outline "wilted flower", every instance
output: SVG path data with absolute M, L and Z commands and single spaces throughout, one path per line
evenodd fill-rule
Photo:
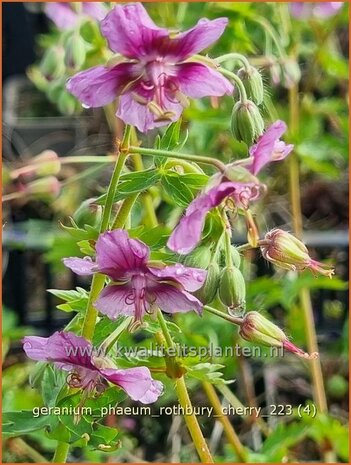
M 98 21 L 100 21 L 106 16 L 107 10 L 105 6 L 100 2 L 83 2 L 75 4 L 77 8 L 74 8 L 73 4 L 69 2 L 65 3 L 61 2 L 48 2 L 45 6 L 45 13 L 54 23 L 58 28 L 64 30 L 71 29 L 77 25 L 81 17 L 86 16 L 90 17 Z
M 286 129 L 284 121 L 275 121 L 258 140 L 257 144 L 251 147 L 249 151 L 250 156 L 248 160 L 235 162 L 229 165 L 223 174 L 217 174 L 212 178 L 211 187 L 193 200 L 186 210 L 178 225 L 171 235 L 167 245 L 172 250 L 181 254 L 186 254 L 193 250 L 201 238 L 201 234 L 207 213 L 213 208 L 219 205 L 227 198 L 231 199 L 236 207 L 247 210 L 250 202 L 259 198 L 262 186 L 255 176 L 269 162 L 283 159 L 292 151 L 293 145 L 287 145 L 279 139 Z
M 328 266 L 313 259 L 309 255 L 308 249 L 306 247 L 301 241 L 289 233 L 279 229 L 274 229 L 265 235 L 264 244 L 261 248 L 262 254 L 265 259 L 282 268 L 295 271 L 302 271 L 308 268 L 314 273 L 318 273 L 331 278 L 334 273 L 334 270 Z
M 96 263 L 89 258 L 65 258 L 63 263 L 78 275 L 90 275 L 97 272 L 107 275 L 111 281 L 100 294 L 98 298 L 94 304 L 99 311 L 112 319 L 116 319 L 119 315 L 134 316 L 135 322 L 141 322 L 145 313 L 151 313 L 158 308 L 168 313 L 183 312 L 194 310 L 198 313 L 202 313 L 202 303 L 190 293 L 199 289 L 204 283 L 206 276 L 206 272 L 200 269 L 186 267 L 180 264 L 158 268 L 148 263 L 149 249 L 147 245 L 136 239 L 129 238 L 128 233 L 120 229 L 103 233 L 99 237 L 96 244 Z
M 327 18 L 335 15 L 340 9 L 343 5 L 344 2 L 319 2 L 315 3 L 311 2 L 291 2 L 290 5 L 290 9 L 293 16 L 300 19 L 307 19 L 311 17 L 323 18 Z
M 78 336 L 71 332 L 56 332 L 48 338 L 33 336 L 26 336 L 23 340 L 23 348 L 29 358 L 39 361 L 45 361 L 54 363 L 56 367 L 69 372 L 67 379 L 69 386 L 75 388 L 80 388 L 90 392 L 103 386 L 102 381 L 104 379 L 120 387 L 134 400 L 147 404 L 155 402 L 161 394 L 163 389 L 162 383 L 152 379 L 150 371 L 147 367 L 140 367 L 124 369 L 117 369 L 112 360 L 106 356 L 94 355 L 94 349 L 90 342 L 84 338 Z
M 200 20 L 196 26 L 185 32 L 176 34 L 155 25 L 140 2 L 134 4 L 118 5 L 110 11 L 101 24 L 101 31 L 108 41 L 111 50 L 122 55 L 105 66 L 97 66 L 81 72 L 71 78 L 66 88 L 87 107 L 100 107 L 112 102 L 119 96 L 117 115 L 126 123 L 137 127 L 140 131 L 145 132 L 155 127 L 165 125 L 178 119 L 187 103 L 187 97 L 198 98 L 209 96 L 222 96 L 233 92 L 233 85 L 214 69 L 204 64 L 190 61 L 191 57 L 210 45 L 220 37 L 228 21 L 225 17 L 210 21 L 206 19 Z
M 308 359 L 314 359 L 318 357 L 317 353 L 309 354 L 300 349 L 290 342 L 284 332 L 279 327 L 257 312 L 251 311 L 246 314 L 240 327 L 239 333 L 242 338 L 250 342 L 261 344 L 270 347 L 280 347 L 301 357 Z

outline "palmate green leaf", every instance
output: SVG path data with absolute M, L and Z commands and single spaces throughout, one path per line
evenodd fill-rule
M 17 436 L 29 433 L 33 431 L 39 430 L 45 427 L 49 427 L 51 428 L 56 426 L 58 421 L 57 417 L 48 415 L 44 415 L 37 417 L 33 416 L 33 411 L 29 410 L 22 410 L 24 411 L 3 412 L 2 417 L 3 422 L 2 433 L 11 436 Z
M 160 225 L 153 228 L 144 228 L 139 232 L 138 236 L 132 236 L 138 238 L 149 246 L 151 250 L 159 250 L 166 246 L 167 241 L 171 232 L 170 227 Z
M 61 370 L 55 370 L 51 365 L 46 365 L 43 374 L 41 385 L 41 391 L 44 402 L 47 407 L 51 407 L 56 405 L 56 401 L 59 394 L 63 387 L 66 383 L 67 373 Z
M 114 203 L 125 198 L 134 193 L 141 192 L 146 190 L 157 183 L 160 179 L 160 174 L 154 169 L 149 169 L 142 171 L 134 172 L 125 174 L 120 177 L 120 182 L 118 185 L 114 199 Z M 106 199 L 106 193 L 97 199 L 96 203 L 103 205 Z
M 211 363 L 199 363 L 195 365 L 191 366 L 187 366 L 187 375 L 196 379 L 203 381 L 207 381 L 213 384 L 223 384 L 221 383 L 228 384 L 234 382 L 234 380 L 223 380 L 223 373 L 217 370 L 224 368 L 224 365 Z
M 86 310 L 88 299 L 88 292 L 82 288 L 78 287 L 77 286 L 76 290 L 68 290 L 48 289 L 48 292 L 65 301 L 67 303 L 57 305 L 58 309 L 66 312 L 70 312 L 74 311 L 79 312 Z
M 168 172 L 166 175 L 162 176 L 162 181 L 161 179 L 162 186 L 172 202 L 178 206 L 184 207 L 188 206 L 193 199 L 193 194 L 190 188 L 183 182 L 181 178 L 177 173 L 173 172 Z
M 188 138 L 188 133 L 187 129 L 182 139 L 181 136 L 181 128 L 182 122 L 181 117 L 177 122 L 170 124 L 167 128 L 165 132 L 159 141 L 159 149 L 171 151 L 181 150 L 184 146 Z

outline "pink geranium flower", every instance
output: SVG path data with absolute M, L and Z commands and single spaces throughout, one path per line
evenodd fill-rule
M 81 8 L 81 12 L 79 13 L 73 9 L 69 2 L 65 3 L 55 2 L 48 2 L 45 6 L 45 13 L 54 23 L 61 30 L 71 29 L 77 25 L 81 17 L 86 16 L 90 17 L 98 21 L 100 21 L 106 16 L 107 10 L 103 4 L 99 2 L 84 2 L 80 3 Z
M 264 166 L 270 162 L 284 159 L 293 149 L 293 145 L 286 145 L 280 138 L 286 130 L 286 124 L 282 121 L 278 120 L 268 128 L 264 134 L 260 137 L 255 145 L 251 147 L 249 151 L 250 157 L 248 160 L 236 162 L 227 166 L 227 170 L 221 175 L 214 175 L 212 184 L 216 185 L 199 195 L 188 207 L 184 215 L 170 237 L 167 245 L 172 250 L 181 254 L 186 254 L 192 251 L 201 239 L 201 235 L 207 213 L 213 208 L 220 205 L 226 198 L 230 198 L 234 202 L 235 206 L 247 210 L 250 202 L 258 199 L 261 193 L 261 185 L 255 176 Z M 252 182 L 241 182 L 233 181 L 229 179 L 232 167 L 238 166 L 245 167 L 252 176 Z M 247 176 L 249 180 L 251 176 Z
M 315 3 L 307 2 L 290 2 L 290 9 L 293 16 L 300 19 L 307 19 L 311 17 L 323 18 L 327 18 L 333 16 L 340 10 L 344 3 L 345 2 L 319 2 Z
M 119 229 L 102 233 L 96 243 L 96 262 L 88 258 L 65 258 L 63 263 L 78 275 L 90 275 L 97 272 L 107 275 L 111 281 L 100 294 L 94 305 L 102 313 L 115 320 L 119 315 L 134 316 L 135 321 L 141 322 L 145 313 L 151 313 L 158 308 L 168 313 L 194 311 L 202 313 L 202 303 L 190 293 L 202 287 L 206 277 L 206 271 L 200 269 L 186 267 L 180 264 L 159 268 L 148 263 L 149 249 L 147 245 L 140 241 L 129 237 L 126 231 Z
M 150 371 L 147 367 L 140 367 L 125 369 L 117 369 L 111 359 L 106 356 L 94 355 L 94 350 L 92 345 L 85 338 L 77 336 L 73 333 L 69 332 L 56 332 L 48 338 L 33 336 L 26 336 L 23 340 L 23 348 L 29 358 L 39 361 L 53 362 L 57 368 L 70 372 L 67 381 L 70 387 L 80 388 L 90 392 L 98 388 L 103 387 L 103 379 L 122 388 L 133 400 L 148 404 L 156 401 L 161 394 L 163 389 L 162 383 L 152 379 Z
M 140 131 L 145 132 L 155 127 L 167 124 L 178 119 L 187 103 L 187 97 L 196 98 L 207 96 L 222 96 L 233 92 L 233 85 L 214 69 L 206 65 L 190 61 L 191 57 L 210 45 L 220 37 L 229 21 L 225 17 L 214 20 L 201 19 L 196 26 L 185 32 L 175 34 L 154 24 L 141 3 L 118 5 L 110 11 L 101 24 L 101 31 L 108 41 L 111 50 L 122 55 L 117 64 L 110 66 L 97 66 L 78 73 L 68 81 L 67 89 L 87 107 L 100 107 L 112 102 L 118 95 L 119 99 L 117 115 L 126 123 L 136 126 Z

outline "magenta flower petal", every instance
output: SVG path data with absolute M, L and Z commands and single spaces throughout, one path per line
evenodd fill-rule
M 122 63 L 114 67 L 110 68 L 103 66 L 96 66 L 80 72 L 75 75 L 67 81 L 66 88 L 71 93 L 87 107 L 100 107 L 112 102 L 124 88 L 128 82 L 132 81 L 137 77 L 135 65 L 128 63 Z
M 146 404 L 148 403 L 155 402 L 161 394 L 163 389 L 162 383 L 153 380 L 149 369 L 145 367 L 137 367 L 123 370 L 111 369 L 101 369 L 100 372 L 108 381 L 119 386 L 126 391 L 126 392 L 132 399 Z
M 344 2 L 319 2 L 315 3 L 307 2 L 290 2 L 290 10 L 293 16 L 300 19 L 307 19 L 313 16 L 320 18 L 327 18 L 335 15 L 340 9 L 343 5 Z
M 64 30 L 73 28 L 76 24 L 78 20 L 78 15 L 70 7 L 68 3 L 52 2 L 47 2 L 45 5 L 45 13 L 52 22 L 56 25 L 58 29 Z
M 141 3 L 133 3 L 125 5 L 117 5 L 111 10 L 101 24 L 101 31 L 108 41 L 110 49 L 129 58 L 147 58 L 154 48 L 157 42 L 168 36 L 168 31 L 155 25 Z
M 205 270 L 200 269 L 196 268 L 186 267 L 181 264 L 176 264 L 171 266 L 167 266 L 161 269 L 157 268 L 148 267 L 149 271 L 154 275 L 165 280 L 169 279 L 174 280 L 183 285 L 184 289 L 188 291 L 193 292 L 201 288 L 205 281 L 207 273 Z
M 82 5 L 83 13 L 90 17 L 95 19 L 99 21 L 103 20 L 106 15 L 108 10 L 107 9 L 102 2 L 92 2 L 88 1 L 90 2 L 83 2 Z
M 23 348 L 29 358 L 40 361 L 56 362 L 61 369 L 71 370 L 73 366 L 78 366 L 90 369 L 95 370 L 94 366 L 91 362 L 91 356 L 92 346 L 85 338 L 77 336 L 73 333 L 60 331 L 62 332 L 56 332 L 48 338 L 32 336 L 27 336 L 23 338 Z
M 103 314 L 108 316 L 111 320 L 115 320 L 121 315 L 130 316 L 134 315 L 135 309 L 135 303 L 133 299 L 133 290 L 129 283 L 125 285 L 109 285 L 103 289 L 99 295 L 97 300 L 94 302 L 94 306 Z
M 255 175 L 267 164 L 272 161 L 276 161 L 281 160 L 287 156 L 293 149 L 293 145 L 287 145 L 278 139 L 283 135 L 287 128 L 286 124 L 282 121 L 278 120 L 269 127 L 263 135 L 259 138 L 257 143 L 251 147 L 249 151 L 250 155 L 253 159 L 251 163 L 245 167 Z
M 175 57 L 178 61 L 182 61 L 190 57 L 190 56 L 198 53 L 209 46 L 219 38 L 223 33 L 228 23 L 228 19 L 223 17 L 214 20 L 202 19 L 192 28 L 187 31 L 181 33 L 170 41 L 168 55 Z
M 67 257 L 69 258 L 64 258 L 63 261 L 64 265 L 69 268 L 75 273 L 81 276 L 86 276 L 91 275 L 98 270 L 97 264 L 89 257 L 82 258 L 72 257 Z
M 199 195 L 188 207 L 184 215 L 168 240 L 167 246 L 172 250 L 181 254 L 186 254 L 192 251 L 201 239 L 201 234 L 207 213 L 213 208 L 221 204 L 223 200 L 235 191 L 236 187 L 234 183 L 228 182 L 224 182 L 204 193 Z
M 129 238 L 128 233 L 121 229 L 108 231 L 100 235 L 96 244 L 96 259 L 100 272 L 105 274 L 116 280 L 124 279 L 129 276 L 132 272 L 143 270 L 146 266 L 149 255 L 149 249 L 145 244 L 138 240 Z
M 203 64 L 189 62 L 191 63 L 184 63 L 177 65 L 178 71 L 178 79 L 181 91 L 186 95 L 193 98 L 201 98 L 207 96 L 221 96 L 225 94 L 230 95 L 233 93 L 234 87 L 222 74 L 211 68 Z
M 186 312 L 193 310 L 197 312 L 198 314 L 202 314 L 203 304 L 195 297 L 191 294 L 184 290 L 178 288 L 169 284 L 162 283 L 153 290 L 150 300 L 153 299 L 154 305 L 158 307 L 163 311 L 167 313 Z
M 169 119 L 157 121 L 157 117 L 150 111 L 146 104 L 142 104 L 136 101 L 131 92 L 128 92 L 120 96 L 118 108 L 116 115 L 126 123 L 135 126 L 140 131 L 144 133 L 154 128 L 164 126 L 170 123 L 178 120 L 183 110 L 182 105 L 177 102 L 171 101 L 168 97 L 164 101 L 164 110 L 173 112 L 173 114 Z M 152 100 L 153 95 L 147 99 L 148 102 Z M 139 86 L 137 89 L 140 96 L 139 88 Z M 145 93 L 143 91 L 143 99 Z

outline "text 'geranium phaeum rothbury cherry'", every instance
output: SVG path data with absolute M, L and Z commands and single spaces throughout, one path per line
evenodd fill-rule
M 220 18 L 213 20 L 201 19 L 196 26 L 186 32 L 174 33 L 156 26 L 140 3 L 124 5 L 118 5 L 111 10 L 101 23 L 101 31 L 106 38 L 111 50 L 121 55 L 116 64 L 94 67 L 81 72 L 71 78 L 67 84 L 67 89 L 82 102 L 85 107 L 101 107 L 119 98 L 118 109 L 116 115 L 126 123 L 137 127 L 140 131 L 145 132 L 155 127 L 165 125 L 178 119 L 187 103 L 187 98 L 201 98 L 207 96 L 215 96 L 232 95 L 233 85 L 216 70 L 204 64 L 191 61 L 191 57 L 209 46 L 221 36 L 228 22 L 227 18 Z
M 293 149 L 293 145 L 286 145 L 280 138 L 286 130 L 286 123 L 278 120 L 269 127 L 266 131 L 249 150 L 250 158 L 244 161 L 240 161 L 230 164 L 222 175 L 216 174 L 212 179 L 211 188 L 198 196 L 188 207 L 184 215 L 170 237 L 167 245 L 172 250 L 181 254 L 186 254 L 192 251 L 200 240 L 202 231 L 207 213 L 213 208 L 221 204 L 226 198 L 230 198 L 234 203 L 236 207 L 247 209 L 250 202 L 259 198 L 262 185 L 255 176 L 268 163 L 284 159 Z
M 153 379 L 148 367 L 140 367 L 124 369 L 117 369 L 111 359 L 106 356 L 94 355 L 94 348 L 85 338 L 77 336 L 70 332 L 56 332 L 48 338 L 33 336 L 26 336 L 23 340 L 23 348 L 29 358 L 34 360 L 52 362 L 58 368 L 69 372 L 67 380 L 70 387 L 83 389 L 90 392 L 103 387 L 103 379 L 121 388 L 134 400 L 147 404 L 155 402 L 163 391 L 162 383 Z
M 203 306 L 201 302 L 190 293 L 195 291 L 203 286 L 206 276 L 206 271 L 177 264 L 160 268 L 148 263 L 149 253 L 149 247 L 139 240 L 130 238 L 125 230 L 118 229 L 101 234 L 96 243 L 96 263 L 89 258 L 67 258 L 63 260 L 65 265 L 79 275 L 90 275 L 97 272 L 107 275 L 111 281 L 100 294 L 94 304 L 97 309 L 111 319 L 116 319 L 119 315 L 134 316 L 135 322 L 141 322 L 145 313 L 152 313 L 158 308 L 168 313 L 194 311 L 200 314 Z

